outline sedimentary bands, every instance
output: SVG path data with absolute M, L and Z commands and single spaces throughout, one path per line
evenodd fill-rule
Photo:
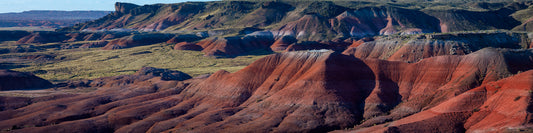
M 357 1 L 315 1 L 309 2 L 287 1 L 217 1 L 213 2 L 188 2 L 172 4 L 137 5 L 126 3 L 116 3 L 116 11 L 102 18 L 53 31 L 0 31 L 0 56 L 6 64 L 0 64 L 3 69 L 26 70 L 24 66 L 9 65 L 25 61 L 42 65 L 43 69 L 27 72 L 0 69 L 0 131 L 19 132 L 257 132 L 527 132 L 533 131 L 533 36 L 530 25 L 533 2 L 472 2 L 460 5 L 450 3 L 428 2 L 423 4 L 394 2 L 384 3 Z M 158 63 L 164 64 L 171 62 L 160 58 L 195 55 L 191 60 L 211 59 L 209 66 L 232 68 L 218 61 L 226 58 L 235 65 L 243 65 L 238 60 L 260 56 L 261 58 L 231 72 L 218 69 L 203 73 L 188 74 L 184 70 L 195 71 L 194 65 L 176 69 L 149 67 Z M 93 79 L 73 78 L 82 75 L 59 65 L 65 60 L 92 66 L 93 60 L 83 58 L 95 58 L 96 62 L 114 66 L 109 71 L 132 72 L 115 76 L 101 76 Z M 70 79 L 46 80 L 37 76 L 55 68 L 69 72 Z M 142 67 L 128 70 L 133 63 L 141 63 Z M 91 71 L 99 68 L 84 67 L 83 71 Z M 70 51 L 84 54 L 69 55 Z M 48 64 L 57 65 L 44 70 Z M 176 54 L 167 57 L 161 54 Z
M 54 131 L 75 132 L 130 132 L 193 131 L 203 132 L 212 131 L 243 132 L 297 132 L 330 131 L 347 128 L 353 128 L 357 131 L 369 132 L 378 131 L 422 131 L 426 132 L 469 131 L 504 131 L 509 128 L 522 128 L 530 124 L 533 72 L 529 71 L 533 66 L 533 50 L 507 50 L 486 48 L 467 55 L 451 55 L 428 58 L 412 64 L 402 62 L 371 59 L 362 59 L 330 51 L 290 52 L 268 56 L 235 73 L 231 73 L 221 70 L 209 76 L 190 79 L 177 72 L 152 68 L 143 68 L 137 74 L 69 82 L 65 87 L 97 87 L 96 91 L 84 94 L 53 98 L 33 103 L 29 101 L 26 106 L 20 108 L 7 102 L 2 106 L 0 128 L 32 126 L 12 131 L 21 132 L 50 132 Z

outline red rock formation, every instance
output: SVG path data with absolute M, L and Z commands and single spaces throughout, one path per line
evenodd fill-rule
M 354 127 L 363 131 L 374 131 L 383 130 L 416 132 L 447 131 L 484 131 L 493 127 L 507 127 L 530 126 L 528 109 L 530 105 L 533 72 L 529 71 L 507 79 L 502 79 L 519 71 L 531 70 L 533 66 L 533 50 L 512 50 L 484 49 L 465 56 L 442 56 L 425 59 L 417 63 L 409 63 L 369 59 L 358 59 L 354 57 L 326 51 L 300 52 L 290 52 L 268 56 L 235 73 L 219 71 L 205 79 L 194 79 L 182 81 L 164 81 L 152 74 L 110 77 L 92 81 L 89 85 L 99 87 L 96 91 L 81 95 L 34 103 L 18 109 L 0 112 L 0 128 L 25 127 L 14 132 L 47 132 L 51 131 L 92 132 L 164 132 L 205 132 L 209 131 L 232 132 L 322 132 Z M 367 129 L 361 129 L 375 124 L 383 124 Z M 391 123 L 384 130 L 385 122 L 396 121 Z
M 270 47 L 272 50 L 273 51 L 282 51 L 286 50 L 288 46 L 292 44 L 297 42 L 297 39 L 292 36 L 284 36 L 274 42 Z
M 524 48 L 525 41 L 521 39 L 527 35 L 523 34 L 493 33 L 457 33 L 455 34 L 439 34 L 414 36 L 407 38 L 384 37 L 375 39 L 376 40 L 360 44 L 356 47 L 351 46 L 346 49 L 343 53 L 348 55 L 352 55 L 359 58 L 376 58 L 386 60 L 398 61 L 415 62 L 419 61 L 422 59 L 436 56 L 447 55 L 463 55 L 471 53 L 486 47 L 505 48 Z
M 197 45 L 194 43 L 184 42 L 180 42 L 182 43 L 178 43 L 174 46 L 174 50 L 188 50 L 197 51 L 201 51 L 204 49 L 201 46 Z
M 68 39 L 66 35 L 64 33 L 58 32 L 35 32 L 18 40 L 17 43 L 20 44 L 36 43 L 41 44 L 55 42 L 61 42 Z
M 415 34 L 424 33 L 439 32 L 438 20 L 419 11 L 388 7 L 368 7 L 355 10 L 347 10 L 333 18 L 325 18 L 315 14 L 309 14 L 305 15 L 298 20 L 286 24 L 276 31 L 278 36 L 284 36 L 288 35 L 295 36 L 299 39 L 310 40 L 320 40 L 333 37 L 325 37 L 327 36 L 336 35 L 340 34 L 347 37 L 364 37 L 378 35 L 388 35 L 400 32 L 403 34 Z
M 101 40 L 109 40 L 113 39 L 120 38 L 130 35 L 129 33 L 123 32 L 115 32 L 111 33 L 103 35 L 104 36 L 99 39 Z
M 170 70 L 158 68 L 150 67 L 144 67 L 135 73 L 135 75 L 150 75 L 157 76 L 161 77 L 161 80 L 177 80 L 181 81 L 186 80 L 192 78 L 191 76 L 187 74 L 180 71 Z
M 68 37 L 72 37 L 64 42 L 71 42 L 80 41 L 80 39 L 84 37 L 83 36 L 81 33 L 67 33 L 66 36 Z
M 158 43 L 165 42 L 171 39 L 172 38 L 171 36 L 167 34 L 162 34 L 155 33 L 151 34 L 139 34 L 128 36 L 113 40 L 109 41 L 109 43 L 101 49 L 107 50 L 120 49 L 138 46 L 147 45 Z
M 374 41 L 374 38 L 373 38 L 366 37 L 359 40 L 351 42 L 353 43 L 349 46 L 347 47 L 349 48 L 353 48 L 357 47 L 366 42 Z
M 287 23 L 286 25 L 277 30 L 277 34 L 274 35 L 279 36 L 293 36 L 297 38 L 295 39 L 308 40 L 318 40 L 327 39 L 321 36 L 324 34 L 335 34 L 330 28 L 328 23 L 328 19 L 320 16 L 316 14 L 307 14 L 303 16 L 299 19 L 299 20 Z
M 19 90 L 38 89 L 42 89 L 49 88 L 53 86 L 53 84 L 48 81 L 33 75 L 34 74 L 20 72 L 9 70 L 0 70 L 0 91 L 13 90 Z
M 517 26 L 518 26 L 522 23 L 511 17 L 510 14 L 515 11 L 517 11 L 516 9 L 502 8 L 498 10 L 489 10 L 484 12 L 464 10 L 460 9 L 440 10 L 423 10 L 423 14 L 427 14 L 439 19 L 440 20 L 441 30 L 443 32 L 470 31 L 475 30 L 481 30 L 504 29 L 512 29 Z
M 126 14 L 130 13 L 132 9 L 139 7 L 141 6 L 139 6 L 134 4 L 126 3 L 116 2 L 115 5 L 115 14 Z
M 329 49 L 334 49 L 334 47 L 330 45 L 318 42 L 312 41 L 307 41 L 305 42 L 297 43 L 289 45 L 286 49 L 285 51 L 291 51 L 308 50 L 312 50 Z
M 193 35 L 185 34 L 183 35 L 177 35 L 170 39 L 171 40 L 166 41 L 166 43 L 171 44 L 179 43 L 184 42 L 193 42 L 198 40 L 203 39 L 203 38 L 196 35 Z
M 189 19 L 205 7 L 193 4 L 181 4 L 176 6 L 164 7 L 158 10 L 165 12 L 154 17 L 155 18 L 152 23 L 148 24 L 145 24 L 138 26 L 131 27 L 134 28 L 139 29 L 143 31 L 160 31 L 165 29 L 171 26 L 174 26 L 188 20 Z
M 465 92 L 434 107 L 399 120 L 367 128 L 356 130 L 356 132 L 450 132 L 516 132 L 525 129 L 531 128 L 532 115 L 531 111 L 533 91 L 533 69 L 508 78 L 485 84 Z
M 254 51 L 261 50 L 268 51 L 270 50 L 269 46 L 274 42 L 273 38 L 270 36 L 246 36 L 242 37 L 214 37 L 205 39 L 201 41 L 196 44 L 203 48 L 202 52 L 204 52 L 206 56 L 214 56 L 231 57 L 246 54 L 254 54 L 250 51 Z
M 62 42 L 68 42 L 83 41 L 87 41 L 104 40 L 113 39 L 116 37 L 107 37 L 107 38 L 104 36 L 112 34 L 113 36 L 117 36 L 121 37 L 125 36 L 130 33 L 118 33 L 108 32 L 110 33 L 102 32 L 89 32 L 91 33 L 85 32 L 75 32 L 71 33 L 68 33 L 65 35 L 71 38 Z

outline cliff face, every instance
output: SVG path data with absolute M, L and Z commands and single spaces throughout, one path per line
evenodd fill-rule
M 526 22 L 519 21 L 517 17 L 511 17 L 510 15 L 525 10 L 530 3 L 519 2 L 499 3 L 504 6 L 489 7 L 480 9 L 485 11 L 474 11 L 466 9 L 438 9 L 439 4 L 421 8 L 408 8 L 404 5 L 384 4 L 374 4 L 375 6 L 365 6 L 355 2 L 310 2 L 306 3 L 288 2 L 267 2 L 220 1 L 216 2 L 190 2 L 171 4 L 146 5 L 142 6 L 124 3 L 116 3 L 116 12 L 97 20 L 62 29 L 63 30 L 94 30 L 131 29 L 143 31 L 177 31 L 186 32 L 209 31 L 215 29 L 221 30 L 230 34 L 236 29 L 248 27 L 263 29 L 271 32 L 276 38 L 284 36 L 293 36 L 298 39 L 311 40 L 331 39 L 341 37 L 355 37 L 359 38 L 367 36 L 397 34 L 409 34 L 479 30 L 504 29 L 512 29 Z M 531 16 L 526 13 L 520 13 L 521 18 Z
M 116 3 L 115 4 L 115 14 L 118 15 L 127 14 L 135 8 L 140 7 L 140 6 L 134 4 L 128 3 L 122 3 L 118 2 Z

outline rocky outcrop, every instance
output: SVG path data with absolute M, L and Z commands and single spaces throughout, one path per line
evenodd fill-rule
M 53 87 L 53 84 L 48 81 L 33 75 L 33 74 L 14 71 L 10 70 L 7 70 L 3 69 L 5 70 L 0 70 L 0 91 L 13 90 L 18 90 L 39 89 L 44 89 L 48 88 Z
M 198 51 L 202 51 L 203 49 L 202 47 L 194 43 L 184 42 L 180 42 L 182 43 L 178 43 L 174 46 L 174 50 L 187 50 Z
M 195 44 L 203 48 L 202 52 L 204 52 L 206 56 L 232 57 L 245 54 L 253 54 L 252 51 L 270 51 L 270 46 L 274 41 L 273 36 L 253 35 L 249 35 L 242 37 L 213 37 L 205 39 Z
M 131 12 L 134 8 L 140 7 L 141 6 L 129 3 L 124 3 L 119 2 L 115 3 L 115 13 L 116 15 L 127 14 Z
M 489 83 L 470 90 L 434 107 L 402 119 L 384 124 L 356 130 L 355 132 L 447 132 L 451 131 L 462 132 L 484 132 L 529 131 L 531 125 L 530 121 L 532 121 L 530 109 L 532 100 L 531 98 L 533 71 L 529 71 L 507 78 Z
M 194 35 L 185 34 L 183 35 L 177 35 L 172 38 L 165 43 L 172 44 L 184 42 L 192 42 L 197 41 L 203 39 L 203 37 L 201 37 Z
M 71 32 L 73 33 L 68 33 L 65 35 L 71 39 L 65 40 L 62 42 L 68 42 L 85 41 L 91 41 L 102 40 L 106 40 L 123 37 L 123 36 L 127 36 L 129 33 L 111 32 Z
M 495 33 L 466 33 L 444 34 L 439 34 L 421 35 L 404 38 L 389 37 L 379 38 L 373 41 L 365 42 L 356 47 L 352 46 L 347 48 L 343 53 L 348 55 L 352 55 L 359 58 L 375 58 L 387 60 L 397 61 L 416 62 L 422 59 L 436 56 L 447 55 L 465 55 L 487 47 L 502 48 L 515 48 L 513 49 L 527 48 L 528 38 L 526 34 L 520 33 L 497 32 Z
M 176 80 L 181 81 L 193 78 L 191 76 L 185 73 L 178 71 L 165 69 L 150 67 L 143 67 L 134 74 L 137 75 L 150 75 L 157 76 L 161 77 L 161 80 Z
M 399 8 L 389 7 L 368 7 L 363 9 L 353 10 L 347 11 L 343 13 L 336 17 L 337 26 L 342 33 L 354 37 L 362 37 L 378 35 L 388 35 L 397 33 L 408 34 L 430 33 L 435 32 L 440 32 L 438 24 L 438 20 L 419 11 Z
M 101 49 L 107 50 L 120 49 L 134 47 L 136 46 L 149 45 L 157 43 L 165 42 L 171 39 L 173 35 L 169 34 L 155 33 L 150 33 L 146 34 L 138 34 L 132 35 L 109 41 L 109 43 Z
M 423 11 L 426 13 L 439 19 L 440 21 L 441 32 L 467 31 L 480 30 L 507 29 L 512 29 L 522 23 L 518 21 L 509 16 L 513 12 L 508 9 L 502 8 L 502 9 L 494 11 L 479 12 L 475 11 L 457 10 L 438 10 L 434 11 L 430 10 Z
M 263 2 L 261 6 L 257 8 L 253 11 L 245 15 L 238 21 L 238 25 L 246 27 L 264 27 L 280 22 L 287 14 L 293 7 L 289 4 L 281 2 L 269 1 L 271 2 Z

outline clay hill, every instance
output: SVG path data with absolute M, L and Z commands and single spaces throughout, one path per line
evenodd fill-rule
M 326 50 L 320 50 L 305 52 L 289 52 L 276 54 L 260 59 L 238 72 L 232 73 L 221 70 L 207 77 L 191 78 L 180 72 L 154 68 L 144 68 L 135 74 L 89 80 L 74 81 L 65 83 L 58 87 L 94 87 L 98 90 L 85 94 L 67 95 L 28 101 L 27 105 L 19 105 L 1 104 L 5 110 L 0 112 L 0 128 L 14 132 L 206 132 L 210 131 L 231 132 L 322 132 L 349 129 L 358 132 L 440 132 L 515 131 L 531 129 L 531 109 L 533 66 L 533 50 L 521 50 L 485 48 L 466 55 L 449 55 L 427 58 L 415 63 L 410 63 L 372 59 L 363 59 Z M 15 99 L 3 97 L 7 101 Z
M 378 3 L 362 1 L 323 1 L 301 2 L 288 0 L 275 2 L 253 1 L 225 1 L 203 2 L 188 2 L 172 4 L 137 5 L 126 3 L 115 3 L 116 11 L 100 19 L 61 29 L 63 31 L 127 30 L 150 31 L 175 31 L 200 33 L 212 35 L 222 35 L 236 33 L 245 28 L 253 28 L 270 32 L 277 38 L 284 36 L 293 36 L 300 40 L 319 40 L 343 37 L 362 37 L 378 35 L 431 33 L 502 29 L 521 31 L 530 31 L 529 25 L 531 16 L 532 1 L 518 2 L 492 2 L 450 3 L 426 2 L 420 6 L 416 6 L 417 3 Z
M 503 32 L 489 33 L 463 32 L 465 33 L 439 34 L 420 35 L 397 37 L 392 36 L 386 37 L 367 38 L 355 41 L 342 52 L 348 55 L 352 55 L 359 58 L 376 58 L 386 60 L 397 61 L 416 62 L 425 58 L 444 55 L 463 55 L 471 53 L 487 47 L 498 48 L 523 49 L 527 49 L 531 47 L 530 41 L 527 34 Z
M 102 17 L 112 12 L 110 11 L 61 11 L 35 10 L 33 11 L 26 11 L 18 13 L 0 13 L 0 27 L 18 27 L 39 26 L 57 28 L 72 26 L 75 24 L 97 19 Z
M 33 75 L 34 74 L 7 70 L 0 70 L 0 91 L 13 90 L 37 89 L 39 89 L 48 88 L 53 86 L 53 84 L 48 81 Z

